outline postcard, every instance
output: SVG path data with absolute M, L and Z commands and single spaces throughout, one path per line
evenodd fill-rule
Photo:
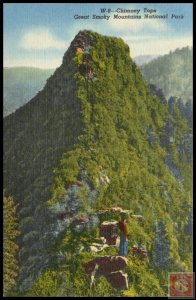
M 4 90 L 3 103 L 4 140 L 3 245 L 3 297 L 155 297 L 194 298 L 193 249 L 193 75 L 193 3 L 3 3 L 4 25 L 4 53 L 3 62 Z

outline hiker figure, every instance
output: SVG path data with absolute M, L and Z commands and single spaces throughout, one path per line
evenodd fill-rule
M 124 214 L 121 215 L 121 220 L 119 221 L 120 237 L 120 238 L 119 255 L 122 256 L 127 256 L 128 253 L 127 252 L 128 233 L 127 224 L 128 220 Z

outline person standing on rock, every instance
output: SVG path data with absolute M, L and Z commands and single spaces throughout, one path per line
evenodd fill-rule
M 127 219 L 125 214 L 121 214 L 121 220 L 119 221 L 120 237 L 119 254 L 121 256 L 127 256 L 128 252 L 127 250 L 128 234 L 128 230 L 127 225 L 128 219 Z

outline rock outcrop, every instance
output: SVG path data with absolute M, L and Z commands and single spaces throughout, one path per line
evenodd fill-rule
M 127 274 L 122 272 L 123 271 L 116 271 L 111 273 L 106 276 L 107 280 L 110 282 L 112 286 L 119 290 L 129 289 L 128 288 L 128 276 Z
M 126 257 L 120 256 L 109 256 L 101 256 L 94 259 L 89 262 L 85 265 L 85 270 L 91 277 L 91 285 L 92 285 L 96 276 L 105 276 L 109 283 L 115 288 L 119 290 L 128 289 L 128 275 L 122 271 L 127 265 L 128 261 Z M 126 215 L 130 214 L 130 211 L 124 210 L 120 207 L 112 207 L 99 211 L 98 214 L 99 218 L 102 222 L 100 226 L 100 237 L 101 243 L 93 243 L 90 247 L 90 251 L 93 253 L 97 253 L 108 247 L 115 246 L 119 246 L 119 241 L 120 239 L 118 233 L 119 233 L 119 229 L 118 225 L 119 221 L 107 221 L 105 220 L 117 218 L 115 219 L 119 220 L 122 213 Z M 137 215 L 131 215 L 135 218 L 140 218 L 143 216 Z
M 110 222 L 106 222 L 108 221 L 104 222 L 103 222 L 100 227 L 100 236 L 105 238 L 106 239 L 106 243 L 111 246 L 114 245 L 116 245 L 116 241 L 118 236 L 117 229 L 118 231 L 118 221 Z
M 98 211 L 98 215 L 101 222 L 105 221 L 118 220 L 119 220 L 122 213 L 125 214 L 129 215 L 131 214 L 131 210 L 125 210 L 120 207 L 112 207 L 110 208 L 106 208 Z
M 109 273 L 121 270 L 127 266 L 127 258 L 120 256 L 100 256 L 89 262 L 87 264 L 85 267 L 86 272 L 89 274 L 94 270 L 96 264 L 98 264 L 99 267 L 98 272 L 99 275 L 109 274 Z
M 148 125 L 146 130 L 149 142 L 152 147 L 155 147 L 157 145 L 158 141 L 156 134 L 152 129 L 150 126 L 151 125 Z
M 89 262 L 85 265 L 85 269 L 86 271 L 89 275 L 98 276 L 105 276 L 106 278 L 111 284 L 114 288 L 119 289 L 127 289 L 128 287 L 128 281 L 127 274 L 122 271 L 127 265 L 127 260 L 125 257 L 119 256 L 102 256 L 104 257 L 99 257 Z
M 172 157 L 169 153 L 166 157 L 165 162 L 165 163 L 172 174 L 178 181 L 182 182 L 184 180 L 181 175 L 179 169 L 174 165 Z

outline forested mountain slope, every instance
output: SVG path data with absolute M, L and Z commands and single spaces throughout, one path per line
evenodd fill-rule
M 3 69 L 4 85 L 4 116 L 14 112 L 18 108 L 26 103 L 40 91 L 44 86 L 48 77 L 50 77 L 55 70 L 49 69 L 43 69 L 27 67 L 12 67 Z
M 18 240 L 19 248 L 19 272 L 18 281 L 14 295 L 37 296 L 152 296 L 167 295 L 168 287 L 168 271 L 192 271 L 192 234 L 191 230 L 192 186 L 192 146 L 188 139 L 190 127 L 173 101 L 169 108 L 167 103 L 151 93 L 139 69 L 129 55 L 129 48 L 121 39 L 105 36 L 89 31 L 81 31 L 74 39 L 64 56 L 62 64 L 49 79 L 45 87 L 29 102 L 14 113 L 6 117 L 4 121 L 4 182 L 7 195 L 12 195 L 19 205 L 18 212 L 21 234 Z M 90 279 L 85 272 L 84 264 L 98 255 L 87 250 L 88 246 L 99 238 L 99 225 L 98 210 L 118 206 L 142 216 L 142 220 L 130 218 L 129 229 L 128 265 L 127 272 L 130 285 L 127 291 L 114 290 L 102 277 L 97 279 L 92 289 Z M 133 257 L 131 247 L 137 243 L 145 246 L 148 252 L 148 260 L 142 261 Z M 103 250 L 102 255 L 118 255 L 117 248 Z M 87 219 L 86 224 L 75 225 L 77 218 Z
M 148 63 L 141 66 L 141 70 L 143 75 L 148 82 L 155 85 L 162 90 L 167 100 L 172 96 L 174 96 L 181 99 L 184 104 L 190 100 L 193 101 L 193 48 L 185 47 L 180 49 L 178 48 L 173 52 L 159 57 Z

